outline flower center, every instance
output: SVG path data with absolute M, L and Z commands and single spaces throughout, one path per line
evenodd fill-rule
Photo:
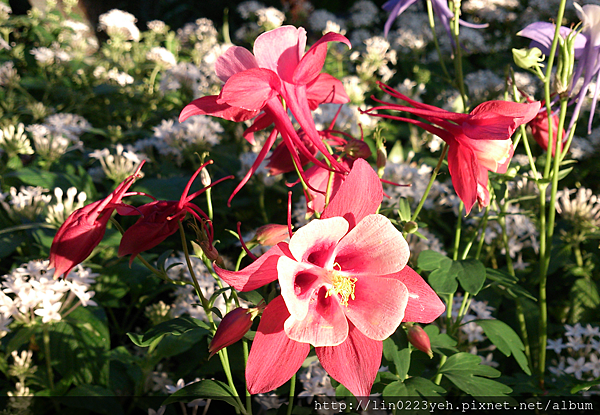
M 338 272 L 339 270 L 332 271 L 332 281 L 333 287 L 328 290 L 325 297 L 331 296 L 332 295 L 339 294 L 341 298 L 341 304 L 347 307 L 349 299 L 355 300 L 355 283 L 357 282 L 357 278 L 352 278 L 345 276 Z M 339 269 L 339 264 L 334 264 L 334 268 L 337 266 Z

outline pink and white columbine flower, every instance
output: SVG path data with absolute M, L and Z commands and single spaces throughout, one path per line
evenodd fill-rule
M 240 291 L 249 291 L 278 279 L 282 293 L 268 304 L 263 314 L 250 353 L 246 370 L 247 388 L 252 393 L 264 393 L 281 386 L 300 368 L 312 345 L 323 367 L 335 379 L 342 383 L 356 396 L 365 396 L 369 394 L 381 363 L 382 341 L 391 335 L 403 321 L 431 322 L 443 312 L 444 305 L 436 294 L 418 274 L 406 265 L 409 257 L 408 243 L 386 217 L 375 213 L 382 200 L 383 192 L 378 176 L 365 160 L 357 158 L 351 171 L 319 219 L 299 229 L 288 242 L 281 242 L 249 266 L 237 273 L 214 267 L 221 278 Z

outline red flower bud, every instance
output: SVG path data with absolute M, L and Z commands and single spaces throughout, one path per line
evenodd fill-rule
M 265 306 L 263 302 L 255 308 L 247 309 L 239 307 L 226 314 L 219 325 L 217 330 L 209 346 L 210 358 L 222 349 L 231 345 L 243 338 L 252 325 L 253 319 L 264 310 Z
M 548 150 L 549 132 L 549 126 L 547 113 L 546 111 L 542 111 L 531 121 L 529 123 L 534 139 L 544 150 Z M 557 136 L 559 121 L 558 113 L 551 116 L 552 122 L 553 140 L 555 140 Z M 555 149 L 555 144 L 553 144 L 552 154 L 554 157 Z M 562 152 L 563 143 L 559 143 L 559 148 Z M 562 135 L 563 139 L 566 137 L 564 129 L 563 128 Z
M 417 349 L 427 354 L 431 358 L 433 357 L 433 353 L 431 349 L 430 340 L 427 334 L 420 326 L 415 324 L 409 327 L 407 334 L 409 342 Z
M 287 225 L 273 224 L 267 224 L 257 229 L 254 239 L 261 245 L 266 246 L 273 246 L 283 241 L 289 237 L 289 234 Z

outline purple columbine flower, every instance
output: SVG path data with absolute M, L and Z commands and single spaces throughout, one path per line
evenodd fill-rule
M 417 0 L 389 0 L 381 7 L 390 14 L 384 26 L 384 33 L 386 38 L 392 25 L 396 18 L 406 10 L 410 5 L 414 4 Z M 454 42 L 451 34 L 449 21 L 454 17 L 454 13 L 449 8 L 447 0 L 432 0 L 432 5 L 434 13 L 439 17 L 454 46 Z M 459 23 L 464 26 L 472 28 L 484 28 L 488 26 L 488 24 L 473 24 L 459 19 Z

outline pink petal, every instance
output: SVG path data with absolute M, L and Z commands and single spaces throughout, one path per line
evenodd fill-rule
M 381 363 L 382 349 L 382 342 L 373 340 L 365 336 L 350 323 L 348 337 L 346 341 L 338 346 L 328 347 L 319 347 L 315 348 L 316 353 L 323 367 L 329 375 L 342 384 L 356 396 L 364 397 L 369 395 Z
M 469 145 L 473 150 L 478 160 L 479 164 L 491 171 L 501 173 L 505 173 L 514 152 L 512 142 L 509 138 L 505 140 L 470 140 Z
M 485 102 L 477 106 L 469 115 L 462 125 L 464 134 L 470 138 L 476 139 L 499 140 L 504 140 L 510 138 L 514 132 L 519 126 L 532 120 L 537 114 L 542 104 L 538 101 L 531 103 L 520 103 L 496 100 Z
M 247 110 L 259 110 L 263 108 L 268 100 L 275 96 L 280 88 L 280 81 L 278 76 L 272 71 L 260 68 L 254 68 L 236 74 L 230 77 L 222 89 L 219 97 L 216 102 L 219 104 L 227 104 L 234 107 L 238 107 Z
M 252 394 L 264 393 L 274 390 L 289 380 L 300 368 L 310 350 L 310 345 L 306 343 L 300 343 L 289 339 L 284 330 L 284 321 L 290 316 L 282 297 L 278 296 L 269 303 L 264 311 L 250 351 L 246 368 L 246 379 L 248 391 Z
M 232 46 L 218 58 L 215 64 L 215 71 L 217 76 L 225 83 L 230 77 L 239 72 L 258 67 L 258 65 L 255 58 L 250 51 L 242 47 L 236 46 Z
M 273 120 L 271 115 L 264 112 L 259 114 L 253 122 L 251 126 L 244 131 L 243 136 L 250 144 L 255 145 L 254 135 L 254 131 L 255 132 L 262 130 L 273 124 Z
M 217 103 L 218 96 L 214 96 L 210 95 L 197 99 L 186 105 L 180 114 L 179 118 L 179 122 L 182 122 L 191 116 L 196 115 L 209 115 L 219 117 L 231 121 L 238 122 L 245 121 L 254 117 L 260 112 L 257 110 L 248 110 L 231 106 L 225 103 Z
M 488 188 L 488 172 L 486 168 L 481 167 L 478 174 L 477 181 L 477 200 L 480 207 L 484 207 L 489 205 L 490 201 L 490 196 Z
M 320 267 L 332 269 L 333 265 L 333 252 L 340 239 L 348 232 L 348 222 L 343 218 L 339 217 L 335 217 L 324 220 L 314 220 L 310 222 L 296 231 L 290 240 L 289 245 L 289 249 L 294 258 L 299 262 L 311 263 Z
M 382 341 L 394 333 L 403 320 L 409 294 L 406 286 L 398 280 L 371 275 L 357 276 L 354 290 L 355 298 L 348 300 L 348 305 L 344 310 L 347 318 L 353 323 L 360 332 L 370 339 Z
M 282 256 L 277 263 L 278 280 L 281 288 L 281 294 L 285 301 L 288 310 L 294 319 L 301 320 L 305 318 L 308 312 L 311 299 L 314 291 L 324 284 L 323 273 L 327 271 L 310 264 L 296 261 L 292 259 Z
M 306 84 L 314 80 L 321 71 L 324 64 L 327 52 L 327 42 L 337 41 L 342 42 L 351 47 L 349 40 L 341 34 L 330 32 L 325 35 L 310 48 L 302 58 L 296 68 L 293 74 L 292 83 L 300 85 Z
M 479 166 L 475 154 L 468 146 L 456 143 L 450 144 L 448 154 L 448 165 L 454 189 L 459 197 L 464 203 L 467 215 L 477 200 L 477 178 L 479 174 Z
M 350 101 L 341 81 L 326 73 L 321 73 L 316 79 L 307 85 L 306 95 L 308 100 L 310 109 L 315 110 L 320 104 L 331 103 L 343 104 Z
M 351 229 L 367 215 L 376 212 L 383 199 L 383 192 L 381 183 L 376 173 L 370 165 L 363 159 L 358 158 L 354 163 L 352 169 L 334 197 L 333 197 L 321 216 L 322 219 L 338 216 L 344 217 L 348 221 Z
M 392 275 L 387 275 L 386 278 L 395 278 L 404 284 L 408 291 L 408 301 L 405 309 L 403 321 L 408 322 L 431 323 L 445 311 L 445 306 L 438 296 L 422 277 L 411 268 L 407 266 L 400 271 Z
M 315 347 L 328 346 L 336 346 L 344 342 L 348 335 L 348 321 L 338 300 L 332 296 L 327 296 L 327 287 L 321 286 L 317 291 L 313 291 L 309 304 L 309 308 L 305 318 L 301 320 L 297 320 L 292 316 L 287 319 L 284 325 L 285 331 L 289 338 L 296 341 L 304 343 L 309 343 Z
M 251 264 L 242 270 L 236 272 L 226 270 L 214 265 L 215 272 L 227 283 L 239 291 L 251 291 L 271 282 L 277 279 L 277 262 L 279 258 L 286 255 L 290 255 L 287 247 L 287 243 L 282 242 L 268 251 Z
M 306 33 L 305 29 L 291 26 L 282 26 L 282 27 L 266 32 L 258 36 L 254 44 L 254 55 L 259 67 L 269 69 L 276 73 L 280 77 L 285 80 L 291 81 L 294 72 L 304 52 L 306 45 Z
M 340 241 L 334 251 L 334 261 L 340 266 L 342 271 L 352 274 L 358 274 L 362 273 L 383 275 L 397 272 L 403 268 L 408 261 L 410 254 L 408 244 L 402 235 L 391 223 L 386 217 L 378 214 L 372 214 L 365 217 L 344 237 Z

